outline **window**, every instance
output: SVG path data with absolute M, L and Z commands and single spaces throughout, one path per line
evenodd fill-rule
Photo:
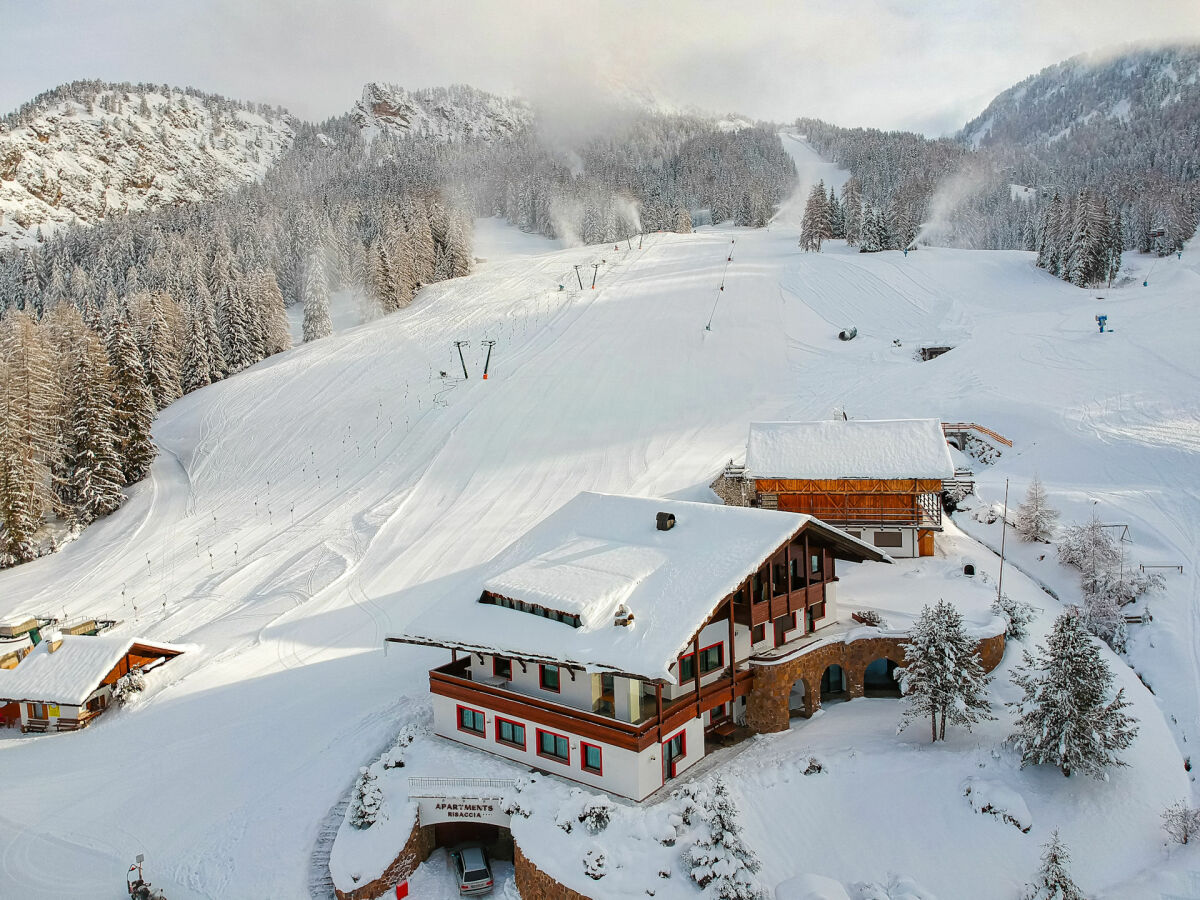
M 485 717 L 482 711 L 458 705 L 458 730 L 481 736 L 485 735 Z
M 39 703 L 28 703 L 28 716 L 32 719 L 44 719 L 48 718 L 48 712 L 45 704 Z
M 551 691 L 556 693 L 560 692 L 560 676 L 559 667 L 554 665 L 540 665 L 539 670 L 539 681 L 540 687 L 544 690 Z
M 680 732 L 662 744 L 662 752 L 663 774 L 664 781 L 677 775 L 678 762 L 686 756 L 686 735 L 684 731 Z
M 723 643 L 718 643 L 700 650 L 700 673 L 703 675 L 723 667 Z M 695 679 L 694 654 L 689 654 L 680 658 L 680 684 Z
M 760 624 L 752 627 L 751 632 L 751 639 L 754 644 L 764 641 L 766 635 L 765 628 L 765 624 Z
M 826 613 L 825 605 L 825 601 L 821 600 L 820 602 L 816 603 L 809 607 L 810 615 L 814 621 L 824 618 Z
M 710 724 L 724 719 L 728 717 L 727 704 L 722 704 L 710 710 Z
M 885 532 L 874 532 L 873 544 L 878 547 L 891 547 L 895 548 L 903 546 L 903 536 L 902 532 L 896 531 L 889 531 Z
M 545 731 L 537 730 L 538 755 L 569 764 L 569 740 L 564 736 Z
M 767 600 L 767 581 L 764 572 L 766 570 L 761 570 L 753 576 L 753 596 L 754 602 L 763 602 Z
M 587 743 L 581 742 L 580 746 L 581 750 L 581 769 L 598 775 L 602 775 L 602 752 L 600 747 Z
M 510 681 L 512 677 L 512 661 L 506 658 L 497 656 L 493 656 L 493 675 Z
M 525 726 L 508 720 L 496 717 L 496 740 L 500 743 L 515 747 L 522 750 L 526 750 Z
M 810 565 L 811 566 L 810 570 L 812 574 L 819 574 L 822 572 L 821 559 L 821 554 L 811 554 Z

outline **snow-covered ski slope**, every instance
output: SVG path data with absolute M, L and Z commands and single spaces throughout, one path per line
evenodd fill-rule
M 317 830 L 364 764 L 374 757 L 427 690 L 426 670 L 444 654 L 412 648 L 384 652 L 382 639 L 417 613 L 396 599 L 405 587 L 477 564 L 582 489 L 711 499 L 706 486 L 725 461 L 741 454 L 750 420 L 929 416 L 982 423 L 1017 442 L 980 483 L 989 500 L 1010 476 L 1018 494 L 1036 470 L 1070 517 L 1084 517 L 1097 497 L 1108 520 L 1130 520 L 1141 560 L 1184 563 L 1155 610 L 1158 666 L 1157 700 L 1191 738 L 1198 718 L 1197 592 L 1200 450 L 1199 260 L 1161 260 L 1142 282 L 1095 297 L 1036 270 L 1028 253 L 933 250 L 860 256 L 835 242 L 820 254 L 800 254 L 792 217 L 781 215 L 768 230 L 723 229 L 647 236 L 641 250 L 600 246 L 490 259 L 476 275 L 426 288 L 410 309 L 281 355 L 174 403 L 155 424 L 162 456 L 125 506 L 58 554 L 0 574 L 0 613 L 108 614 L 130 632 L 194 646 L 159 672 L 133 708 L 112 710 L 83 733 L 32 737 L 0 732 L 0 894 L 35 898 L 116 895 L 133 855 L 147 853 L 149 877 L 172 897 L 306 897 Z M 861 836 L 836 831 L 798 871 L 820 871 L 820 856 L 837 852 L 880 879 L 862 842 L 884 843 L 902 814 L 864 808 Z M 1073 847 L 1087 887 L 1100 889 L 1137 874 L 1128 854 L 1113 857 L 1099 844 Z M 988 855 L 987 862 L 1032 871 L 1047 822 L 1018 851 Z M 785 136 L 807 183 L 823 162 L 803 144 Z M 1073 815 L 1105 819 L 1104 784 L 1094 792 Z M 914 785 L 910 816 L 935 819 L 937 804 Z M 914 361 L 921 343 L 956 346 L 932 363 Z M 928 861 L 915 860 L 911 872 L 932 888 L 933 848 Z M 482 381 L 483 339 L 496 339 L 489 381 Z M 704 331 L 730 251 L 733 255 L 710 331 Z M 465 382 L 451 341 L 469 340 Z M 794 847 L 806 846 L 814 828 L 797 819 Z M 1104 311 L 1116 332 L 1098 335 L 1092 315 Z M 837 331 L 854 324 L 858 339 L 840 343 Z M 602 262 L 595 291 L 587 288 L 592 263 Z M 1168 740 L 1161 764 L 1181 765 Z

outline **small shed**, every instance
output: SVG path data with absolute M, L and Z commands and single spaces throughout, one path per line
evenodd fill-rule
M 132 669 L 151 670 L 185 652 L 182 646 L 138 638 L 109 635 L 65 635 L 57 633 L 46 636 L 15 668 L 0 670 L 0 720 L 19 725 L 24 732 L 67 731 L 84 727 L 110 704 L 113 684 Z

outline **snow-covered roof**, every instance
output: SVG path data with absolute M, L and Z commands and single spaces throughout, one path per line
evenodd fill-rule
M 946 479 L 953 478 L 954 468 L 940 422 L 936 419 L 897 419 L 893 420 L 842 420 L 807 422 L 758 422 L 750 425 L 746 459 L 746 474 L 752 478 L 833 479 Z
M 723 600 L 783 544 L 805 527 L 834 541 L 846 559 L 890 561 L 883 552 L 809 516 L 766 510 L 630 496 L 580 493 L 486 563 L 445 580 L 415 587 L 396 601 L 426 609 L 396 639 L 620 672 L 650 679 L 666 679 L 677 655 Z M 518 601 L 580 616 L 579 627 L 509 608 L 478 602 L 484 589 Z M 673 513 L 677 524 L 667 532 L 656 529 L 657 512 Z M 627 611 L 634 616 L 629 625 L 614 625 L 615 613 Z
M 13 701 L 55 702 L 66 705 L 81 705 L 123 657 L 135 644 L 146 650 L 173 656 L 183 652 L 185 648 L 177 645 L 114 635 L 63 635 L 61 645 L 52 653 L 49 648 L 53 641 L 44 640 L 12 670 L 0 670 L 0 698 Z

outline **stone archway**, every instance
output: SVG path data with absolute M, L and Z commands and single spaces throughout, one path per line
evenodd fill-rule
M 843 672 L 844 696 L 850 699 L 865 696 L 867 668 L 877 659 L 883 659 L 885 677 L 888 673 L 888 660 L 893 669 L 905 659 L 902 645 L 909 640 L 905 634 L 882 637 L 865 637 L 845 642 L 839 641 L 817 646 L 793 657 L 750 664 L 754 675 L 753 685 L 746 699 L 746 724 L 752 730 L 760 734 L 783 731 L 790 727 L 793 687 L 802 682 L 804 686 L 802 716 L 811 716 L 821 705 L 821 686 L 825 671 L 836 664 Z M 1003 658 L 1006 636 L 1002 633 L 980 640 L 979 649 L 984 671 L 992 671 Z
M 803 677 L 799 677 L 793 682 L 788 697 L 788 709 L 789 719 L 797 716 L 807 718 L 812 716 L 820 704 L 820 696 L 818 692 L 813 690 L 812 684 Z
M 848 699 L 848 685 L 844 670 L 839 664 L 833 663 L 826 667 L 822 675 L 820 686 L 820 698 L 822 703 L 834 700 Z
M 880 656 L 868 662 L 864 667 L 862 678 L 863 696 L 870 697 L 901 697 L 899 682 L 895 679 L 894 672 L 901 665 L 887 656 Z

